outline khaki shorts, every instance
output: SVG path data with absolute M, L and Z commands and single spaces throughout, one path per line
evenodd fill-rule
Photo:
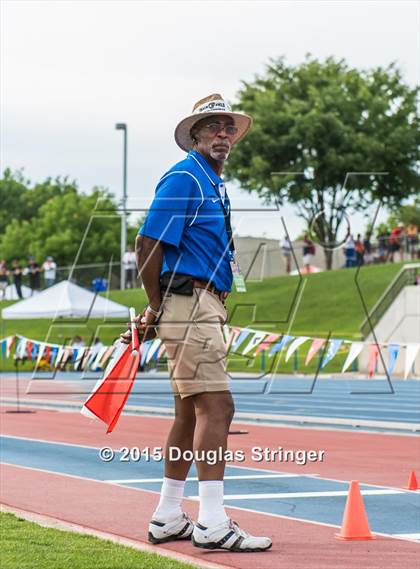
M 214 293 L 195 287 L 192 296 L 186 296 L 169 293 L 163 301 L 163 311 L 157 330 L 159 336 L 166 348 L 171 381 L 174 394 L 183 398 L 204 392 L 223 391 L 229 390 L 229 380 L 226 370 L 226 360 L 227 347 L 222 332 L 222 326 L 227 320 L 227 313 L 224 305 Z

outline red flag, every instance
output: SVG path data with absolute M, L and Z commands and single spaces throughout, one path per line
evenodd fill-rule
M 27 346 L 27 352 L 26 356 L 28 360 L 31 358 L 31 355 L 33 347 L 33 342 L 28 341 Z
M 45 353 L 45 359 L 48 363 L 50 358 L 51 352 L 51 346 L 48 345 L 46 348 Z
M 315 355 L 321 348 L 324 344 L 326 339 L 316 338 L 313 341 L 311 346 L 307 354 L 305 361 L 305 367 L 312 360 Z
M 256 355 L 260 352 L 267 349 L 271 348 L 273 344 L 277 341 L 280 336 L 279 334 L 271 334 L 266 338 L 265 338 L 263 342 L 262 342 L 258 345 L 255 353 Z
M 368 375 L 370 379 L 374 376 L 379 352 L 379 346 L 376 344 L 370 344 L 368 347 L 369 358 L 368 367 Z
M 131 391 L 139 365 L 140 357 L 140 345 L 138 331 L 134 324 L 132 327 L 132 345 L 121 345 L 121 351 L 111 363 L 99 385 L 95 386 L 94 390 L 83 406 L 82 413 L 91 416 L 86 410 L 107 424 L 107 433 L 111 433 L 117 422 Z

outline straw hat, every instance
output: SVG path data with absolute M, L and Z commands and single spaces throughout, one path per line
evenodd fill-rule
M 233 118 L 235 125 L 239 130 L 232 140 L 232 145 L 240 141 L 248 132 L 252 124 L 252 118 L 244 113 L 232 112 L 230 105 L 223 98 L 220 94 L 212 94 L 202 99 L 195 104 L 193 108 L 192 114 L 182 120 L 177 126 L 175 130 L 175 139 L 177 143 L 183 150 L 188 151 L 193 147 L 193 143 L 190 132 L 194 124 L 206 117 L 213 115 L 220 115 L 229 116 Z

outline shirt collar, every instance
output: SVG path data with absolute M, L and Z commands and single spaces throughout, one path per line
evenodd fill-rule
M 217 175 L 203 156 L 199 152 L 192 150 L 188 153 L 188 157 L 197 162 L 201 168 L 210 180 L 213 185 L 217 186 L 224 183 L 223 179 Z

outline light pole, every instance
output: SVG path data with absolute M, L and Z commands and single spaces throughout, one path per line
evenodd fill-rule
M 127 127 L 126 123 L 117 123 L 114 127 L 118 130 L 122 130 L 124 135 L 123 158 L 123 195 L 122 204 L 121 233 L 121 248 L 120 255 L 121 259 L 120 272 L 120 286 L 121 290 L 125 290 L 125 272 L 123 262 L 123 257 L 126 251 L 127 233 L 127 213 L 126 209 L 127 195 Z

